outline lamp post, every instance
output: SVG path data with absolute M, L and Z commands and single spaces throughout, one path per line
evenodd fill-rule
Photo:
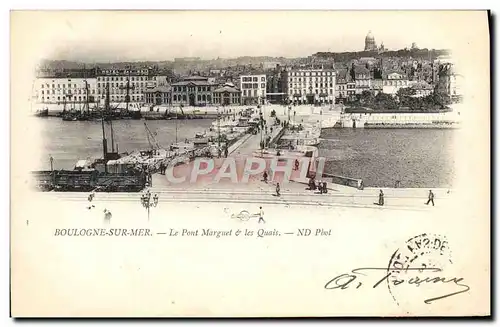
M 260 124 L 261 140 L 260 144 L 261 152 L 261 157 L 263 157 L 263 150 L 264 146 L 263 137 L 264 121 L 262 113 L 262 111 L 259 113 L 260 117 Z
M 218 155 L 219 159 L 221 155 L 221 144 L 220 125 L 220 121 L 219 106 L 217 106 L 217 130 L 218 148 Z
M 156 193 L 152 198 L 149 189 L 148 191 L 142 194 L 140 200 L 141 198 L 141 203 L 143 206 L 143 207 L 147 209 L 148 217 L 148 222 L 150 219 L 150 208 L 152 207 L 156 207 L 158 204 L 158 196 Z

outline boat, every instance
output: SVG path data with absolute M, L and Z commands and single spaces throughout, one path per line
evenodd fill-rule
M 169 150 L 178 154 L 181 154 L 195 149 L 195 144 L 186 140 L 186 142 L 178 142 L 171 144 L 169 148 Z
M 38 109 L 35 113 L 34 115 L 37 117 L 48 117 L 48 112 L 49 112 L 48 108 L 43 108 L 45 109 Z
M 195 146 L 196 147 L 205 146 L 209 145 L 209 138 L 206 132 L 202 133 L 198 132 L 199 133 L 195 133 L 195 137 L 192 141 L 192 142 Z

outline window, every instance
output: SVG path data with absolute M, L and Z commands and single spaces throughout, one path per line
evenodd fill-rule
M 265 77 L 261 77 L 261 81 L 264 82 L 265 82 Z
M 254 82 L 258 82 L 258 77 L 254 77 L 253 80 Z
M 265 88 L 266 87 L 265 83 L 261 83 L 261 88 Z
M 41 92 L 42 96 L 44 93 L 43 89 Z
M 253 84 L 253 89 L 257 89 L 258 88 L 258 84 L 256 83 Z

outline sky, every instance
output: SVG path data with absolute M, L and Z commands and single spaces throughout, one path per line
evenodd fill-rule
M 394 50 L 410 47 L 413 41 L 421 48 L 451 49 L 467 30 L 458 26 L 468 19 L 463 12 L 427 11 L 215 11 L 32 11 L 28 12 L 12 12 L 11 17 L 11 41 L 16 43 L 16 37 L 24 37 L 40 58 L 92 62 L 137 61 L 149 60 L 156 61 L 192 56 L 204 59 L 231 58 L 242 56 L 305 57 L 317 52 L 325 51 L 338 52 L 363 50 L 365 35 L 371 30 L 378 45 L 382 40 L 387 49 Z M 21 34 L 29 32 L 29 39 Z

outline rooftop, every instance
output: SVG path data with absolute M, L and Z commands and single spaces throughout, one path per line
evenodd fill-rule
M 171 90 L 171 86 L 167 85 L 169 86 L 160 86 L 148 89 L 147 89 L 143 92 L 147 93 L 164 92 L 170 92 Z
M 223 86 L 215 90 L 214 92 L 219 93 L 227 92 L 232 93 L 240 93 L 240 91 L 234 87 L 227 86 Z
M 184 78 L 184 81 L 197 81 L 195 80 L 201 81 L 206 80 L 204 81 L 208 80 L 208 77 L 200 76 L 189 76 Z
M 215 84 L 209 82 L 206 80 L 192 80 L 190 81 L 183 81 L 177 82 L 172 84 L 172 86 L 210 86 Z

